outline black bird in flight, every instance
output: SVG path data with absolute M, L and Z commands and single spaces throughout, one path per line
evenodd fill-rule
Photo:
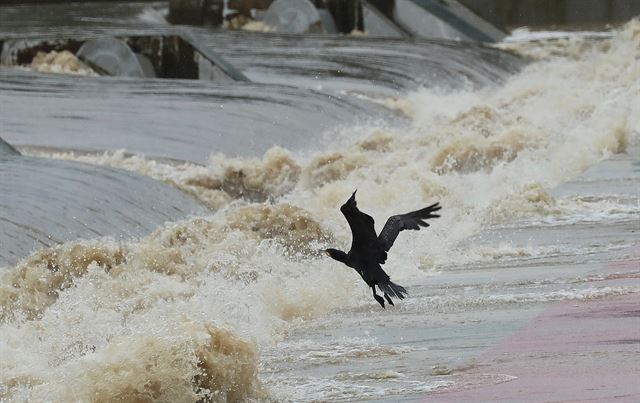
M 405 229 L 418 230 L 422 227 L 429 227 L 425 219 L 441 217 L 434 213 L 441 209 L 438 202 L 423 209 L 400 215 L 391 216 L 387 221 L 380 234 L 376 235 L 373 218 L 357 209 L 355 192 L 340 209 L 347 221 L 352 231 L 352 242 L 350 250 L 347 254 L 343 251 L 331 248 L 324 250 L 329 256 L 356 270 L 371 289 L 376 300 L 384 309 L 386 300 L 390 305 L 394 305 L 391 296 L 396 297 L 402 300 L 408 292 L 405 288 L 390 281 L 390 278 L 381 266 L 387 260 L 387 254 L 400 232 Z M 375 288 L 376 284 L 384 295 L 384 299 L 376 293 Z

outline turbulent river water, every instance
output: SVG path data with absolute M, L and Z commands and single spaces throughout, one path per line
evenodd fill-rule
M 472 355 L 517 327 L 548 301 L 640 293 L 640 286 L 614 285 L 588 274 L 599 263 L 638 242 L 638 151 L 640 132 L 640 22 L 632 21 L 604 39 L 573 38 L 545 43 L 511 42 L 498 45 L 536 58 L 525 65 L 512 55 L 473 46 L 413 44 L 416 49 L 439 46 L 456 48 L 458 74 L 431 76 L 436 82 L 416 78 L 421 53 L 365 39 L 294 39 L 299 49 L 323 42 L 322 53 L 292 60 L 287 71 L 287 56 L 260 64 L 259 46 L 239 42 L 241 34 L 221 33 L 221 51 L 246 71 L 256 83 L 225 87 L 196 82 L 129 82 L 121 79 L 55 76 L 0 66 L 1 136 L 25 155 L 0 157 L 8 173 L 44 164 L 43 177 L 23 175 L 14 178 L 49 183 L 77 165 L 81 176 L 125 175 L 116 188 L 105 182 L 93 199 L 115 198 L 90 214 L 90 197 L 80 203 L 94 234 L 79 233 L 49 244 L 21 249 L 0 272 L 0 398 L 7 401 L 260 401 L 411 400 L 460 382 Z M 410 297 L 383 312 L 355 272 L 317 252 L 326 247 L 348 248 L 351 233 L 338 208 L 358 188 L 359 207 L 374 217 L 378 231 L 388 216 L 440 201 L 443 215 L 426 230 L 399 235 L 385 268 L 394 281 L 409 288 Z M 74 204 L 61 194 L 66 185 L 44 187 L 7 198 L 16 183 L 3 180 L 1 200 L 6 219 L 30 215 L 14 206 L 37 196 L 59 206 Z M 153 230 L 147 223 L 127 238 L 103 223 L 140 218 L 146 205 L 157 206 Z M 377 60 L 367 49 L 377 49 L 379 58 L 396 62 L 369 85 L 349 60 Z M 348 75 L 310 77 L 311 65 L 326 60 L 352 68 Z M 177 214 L 173 208 L 179 195 L 166 196 L 149 177 L 169 185 L 194 204 Z M 254 34 L 252 41 L 273 43 L 272 53 L 291 37 Z M 384 79 L 407 62 L 406 79 L 395 82 Z M 156 24 L 155 10 L 138 17 Z M 604 241 L 593 234 L 603 228 L 611 229 Z M 490 381 L 503 383 L 509 376 L 497 374 Z M 287 87 L 286 74 L 296 77 Z

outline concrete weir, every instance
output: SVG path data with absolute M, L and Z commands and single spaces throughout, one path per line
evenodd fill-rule
M 458 1 L 452 0 L 443 1 L 429 0 L 326 0 L 313 2 L 309 0 L 249 0 L 242 2 L 229 2 L 226 14 L 233 16 L 240 15 L 246 18 L 256 18 L 281 33 L 349 33 L 355 30 L 366 31 L 368 35 L 379 37 L 410 37 L 428 39 L 448 39 L 478 42 L 497 42 L 504 37 L 505 33 L 482 18 Z M 223 7 L 220 0 L 170 0 L 169 19 L 172 23 L 180 24 L 220 26 L 223 20 Z
M 371 116 L 404 125 L 405 117 L 369 100 L 382 93 L 394 94 L 426 83 L 483 85 L 498 82 L 523 64 L 513 55 L 482 46 L 444 42 L 382 40 L 354 37 L 259 34 L 237 38 L 240 33 L 171 26 L 164 22 L 143 27 L 127 22 L 125 14 L 140 13 L 127 8 L 120 14 L 109 5 L 77 3 L 65 14 L 61 12 L 67 5 L 21 6 L 10 9 L 14 16 L 0 27 L 0 95 L 2 136 L 22 150 L 49 150 L 94 153 L 124 149 L 153 158 L 207 163 L 211 152 L 221 152 L 228 156 L 261 156 L 275 144 L 296 151 L 325 141 L 325 134 L 343 125 L 352 126 Z M 197 202 L 170 186 L 124 171 L 76 163 L 23 156 L 12 146 L 0 139 L 0 266 L 14 263 L 35 250 L 76 239 L 109 235 L 121 239 L 145 234 L 162 223 L 206 212 Z M 46 74 L 31 64 L 38 53 L 62 52 L 66 50 L 105 78 Z M 361 29 L 361 20 L 349 18 L 336 20 L 338 25 L 350 21 Z M 348 2 L 330 2 L 335 10 L 344 9 Z M 194 2 L 207 8 L 216 2 Z M 34 99 L 39 112 L 34 119 Z
M 396 0 L 393 15 L 394 20 L 406 30 L 416 37 L 425 38 L 453 39 L 480 42 L 498 42 L 507 35 L 502 31 L 481 18 L 457 1 L 451 1 L 443 2 L 431 0 Z
M 118 240 L 145 235 L 166 221 L 176 221 L 192 215 L 206 214 L 206 209 L 193 199 L 170 186 L 126 171 L 78 163 L 21 156 L 14 148 L 0 138 L 0 220 L 0 267 L 14 264 L 36 250 L 74 240 L 109 236 Z
M 153 78 L 202 79 L 219 82 L 240 81 L 249 81 L 244 74 L 235 68 L 214 51 L 204 46 L 200 46 L 199 41 L 189 32 L 185 31 L 177 34 L 99 36 L 95 37 L 78 35 L 71 38 L 28 38 L 0 40 L 0 63 L 7 65 L 29 65 L 39 52 L 61 51 L 66 50 L 77 55 L 84 62 L 102 75 L 144 77 Z

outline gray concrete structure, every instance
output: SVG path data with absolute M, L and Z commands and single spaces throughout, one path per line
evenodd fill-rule
M 480 42 L 497 42 L 504 38 L 505 33 L 481 18 L 459 2 L 454 0 L 441 1 L 431 0 L 396 0 L 382 3 L 376 0 L 363 3 L 364 29 L 373 36 L 406 37 L 413 37 L 427 39 L 441 39 Z
M 74 240 L 110 236 L 119 241 L 146 235 L 164 222 L 180 220 L 190 216 L 207 214 L 208 210 L 191 197 L 168 185 L 127 171 L 66 161 L 51 160 L 5 153 L 0 148 L 0 240 L 0 273 L 5 266 L 13 265 L 32 252 Z

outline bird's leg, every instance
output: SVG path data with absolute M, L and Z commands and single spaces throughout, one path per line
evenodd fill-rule
M 388 295 L 387 293 L 384 293 L 384 296 L 388 303 L 393 306 L 394 304 L 392 300 Z
M 373 292 L 373 295 L 377 302 L 384 308 L 385 308 L 385 304 L 384 300 L 381 296 L 377 295 L 377 294 L 375 290 L 375 285 L 371 287 Z

